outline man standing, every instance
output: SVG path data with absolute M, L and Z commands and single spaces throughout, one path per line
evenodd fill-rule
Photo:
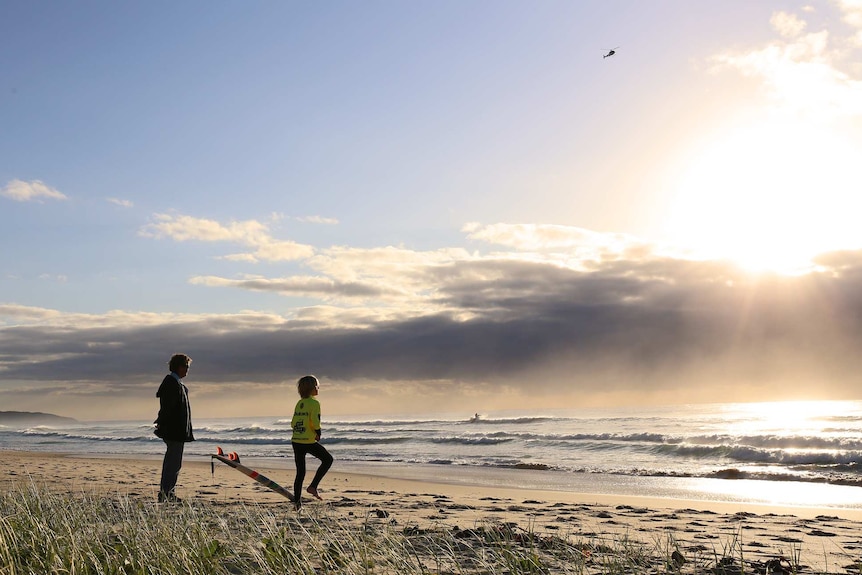
M 194 441 L 188 390 L 182 380 L 187 375 L 192 359 L 184 354 L 175 354 L 170 358 L 169 365 L 170 373 L 163 380 L 156 395 L 160 401 L 160 409 L 156 420 L 154 433 L 165 441 L 166 450 L 163 462 L 158 500 L 161 502 L 168 501 L 180 502 L 174 491 L 182 465 L 184 446 L 186 442 Z

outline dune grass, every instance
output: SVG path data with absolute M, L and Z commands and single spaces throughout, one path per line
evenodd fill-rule
M 409 575 L 452 574 L 536 574 L 569 573 L 584 575 L 691 574 L 738 575 L 760 571 L 746 565 L 739 546 L 732 542 L 710 552 L 681 549 L 670 533 L 648 543 L 621 536 L 608 541 L 571 535 L 539 536 L 534 530 L 501 523 L 481 524 L 471 528 L 400 526 L 377 520 L 375 515 L 347 516 L 328 506 L 315 506 L 297 515 L 288 506 L 206 501 L 178 504 L 162 504 L 121 495 L 71 493 L 32 484 L 12 487 L 0 493 L 0 575 L 37 574 L 97 575 L 342 574 L 352 575 L 389 574 Z M 795 566 L 785 563 L 783 573 L 797 573 Z

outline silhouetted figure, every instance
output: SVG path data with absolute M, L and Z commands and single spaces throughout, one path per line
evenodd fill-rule
M 319 392 L 319 382 L 315 376 L 309 374 L 299 379 L 296 386 L 301 399 L 296 404 L 292 420 L 292 446 L 295 460 L 296 474 L 294 483 L 295 505 L 296 511 L 302 508 L 302 485 L 306 472 L 306 455 L 310 454 L 320 460 L 320 464 L 306 492 L 318 499 L 322 499 L 318 491 L 318 485 L 333 463 L 333 457 L 319 442 L 321 435 L 321 419 L 320 404 L 315 397 Z
M 186 442 L 194 441 L 188 390 L 182 380 L 187 375 L 192 359 L 184 354 L 174 354 L 169 361 L 170 373 L 164 378 L 156 394 L 160 401 L 160 409 L 156 420 L 154 433 L 166 443 L 166 450 L 163 462 L 158 499 L 160 502 L 169 501 L 179 501 L 175 494 L 175 488 L 182 465 L 184 446 Z

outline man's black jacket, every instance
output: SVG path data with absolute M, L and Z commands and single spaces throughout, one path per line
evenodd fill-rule
M 187 388 L 172 374 L 168 374 L 162 382 L 156 395 L 160 400 L 160 408 L 156 422 L 155 434 L 165 440 L 188 442 L 194 441 L 191 417 L 191 412 Z

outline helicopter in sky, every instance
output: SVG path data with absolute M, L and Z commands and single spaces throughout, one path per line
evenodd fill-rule
M 609 50 L 606 54 L 603 55 L 603 59 L 611 56 L 615 55 L 617 49 L 618 51 L 619 47 L 619 46 Z

